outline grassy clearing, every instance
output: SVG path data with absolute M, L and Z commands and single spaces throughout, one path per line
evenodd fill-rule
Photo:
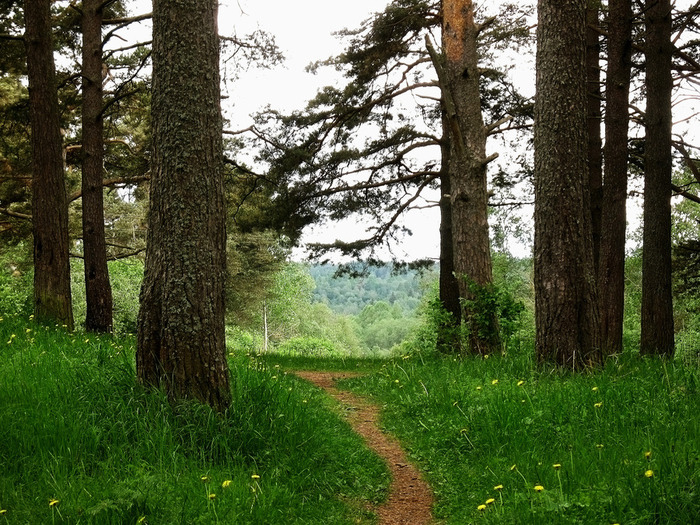
M 594 524 L 667 523 L 696 523 L 700 514 L 700 376 L 697 367 L 629 356 L 611 360 L 603 371 L 577 375 L 535 370 L 528 353 L 518 356 L 458 359 L 409 357 L 388 362 L 379 372 L 369 377 L 347 380 L 346 384 L 359 392 L 372 395 L 385 405 L 383 424 L 398 435 L 425 472 L 438 497 L 436 515 L 448 524 L 481 523 L 577 523 Z
M 49 329 L 18 319 L 5 317 L 0 322 L 0 523 L 190 524 L 201 523 L 371 523 L 373 518 L 363 504 L 384 498 L 389 476 L 382 462 L 365 448 L 345 423 L 327 409 L 317 390 L 280 370 L 250 357 L 231 357 L 234 408 L 222 419 L 206 408 L 190 402 L 173 407 L 160 394 L 143 391 L 134 379 L 133 341 Z

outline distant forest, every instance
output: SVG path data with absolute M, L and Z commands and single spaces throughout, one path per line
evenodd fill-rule
M 317 287 L 313 290 L 313 301 L 327 304 L 336 313 L 350 315 L 358 315 L 365 307 L 378 301 L 384 301 L 395 307 L 399 307 L 405 314 L 411 314 L 416 310 L 427 288 L 437 277 L 437 267 L 423 271 L 409 270 L 394 273 L 391 265 L 375 266 L 368 267 L 365 275 L 358 277 L 351 277 L 347 275 L 336 277 L 338 265 L 325 264 L 310 266 L 309 271 Z

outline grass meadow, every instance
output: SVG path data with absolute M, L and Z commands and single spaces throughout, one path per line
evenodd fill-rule
M 14 318 L 3 318 L 0 327 L 0 524 L 174 524 L 373 523 L 366 504 L 384 499 L 389 480 L 385 466 L 332 410 L 329 402 L 308 384 L 250 356 L 231 356 L 234 408 L 223 418 L 192 402 L 172 407 L 161 394 L 145 392 L 135 381 L 133 340 L 66 332 Z
M 346 359 L 244 354 L 230 356 L 234 407 L 222 418 L 196 403 L 169 404 L 161 394 L 143 390 L 135 380 L 133 338 L 98 336 L 43 327 L 21 317 L 4 317 L 0 327 L 0 524 L 181 524 L 376 523 L 369 506 L 384 499 L 389 482 L 387 469 L 338 416 L 333 402 L 306 383 L 285 372 L 292 369 L 356 370 L 367 375 L 345 381 L 343 385 L 382 404 L 382 426 L 397 435 L 436 492 L 435 518 L 443 524 L 658 524 L 700 524 L 700 374 L 697 364 L 621 355 L 610 359 L 603 370 L 575 375 L 536 367 L 526 344 L 510 355 L 481 358 L 440 357 L 415 351 L 390 359 Z

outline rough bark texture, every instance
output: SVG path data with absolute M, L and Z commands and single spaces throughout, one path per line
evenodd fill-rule
M 603 179 L 601 124 L 602 119 L 601 104 L 601 87 L 599 13 L 599 0 L 589 0 L 586 12 L 586 61 L 587 83 L 587 120 L 588 142 L 588 161 L 591 202 L 591 210 L 594 262 L 597 268 L 599 257 L 601 230 L 603 189 Z
M 452 323 L 440 327 L 437 336 L 437 344 L 438 350 L 444 353 L 451 353 L 460 352 L 459 344 L 456 338 L 457 330 L 461 321 L 461 310 L 458 285 L 454 270 L 451 195 L 449 164 L 450 148 L 448 126 L 443 117 L 443 129 L 445 130 L 441 144 L 441 162 L 440 185 L 441 194 L 440 203 L 440 259 L 439 296 L 443 307 L 452 317 Z
M 602 225 L 598 280 L 600 307 L 602 348 L 606 354 L 619 352 L 622 348 L 624 302 L 624 282 L 627 184 L 629 101 L 629 94 L 631 67 L 631 44 L 632 12 L 630 0 L 609 0 L 608 16 L 608 59 L 606 85 L 605 145 L 604 149 L 605 167 L 605 182 L 603 190 Z
M 49 0 L 26 0 L 25 5 L 25 40 L 27 58 L 32 145 L 32 208 L 34 251 L 34 312 L 37 320 L 58 323 L 72 329 L 73 319 L 70 284 L 68 221 L 68 211 L 63 168 L 63 155 L 54 64 Z
M 492 265 L 490 249 L 488 218 L 487 163 L 485 151 L 486 143 L 486 130 L 482 120 L 479 80 L 477 45 L 478 27 L 474 19 L 474 7 L 471 0 L 443 0 L 443 48 L 445 59 L 444 74 L 442 80 L 443 97 L 452 99 L 445 105 L 451 132 L 451 148 L 449 160 L 454 260 L 454 270 L 459 287 L 460 297 L 469 300 L 473 299 L 470 285 L 487 286 L 492 282 Z M 501 349 L 496 317 L 488 320 L 489 328 L 481 332 L 477 326 L 477 316 L 486 314 L 465 308 L 463 317 L 470 327 L 470 351 L 474 353 L 487 354 Z
M 672 85 L 671 68 L 672 63 L 671 24 L 671 0 L 647 0 L 646 5 L 646 43 L 645 47 L 647 103 L 646 116 L 644 207 L 643 211 L 644 225 L 643 239 L 641 337 L 640 351 L 644 354 L 658 354 L 670 356 L 674 354 L 674 342 L 671 275 L 671 177 L 672 173 L 671 142 L 672 115 L 671 108 Z
M 85 326 L 88 331 L 107 332 L 112 330 L 112 295 L 107 264 L 103 200 L 103 129 L 102 106 L 103 102 L 102 83 L 102 0 L 82 0 L 82 30 L 83 34 L 82 67 L 82 213 L 85 282 L 86 290 L 86 315 Z
M 571 369 L 578 369 L 601 362 L 600 328 L 593 257 L 588 171 L 587 166 L 585 34 L 586 20 L 586 0 L 569 1 L 539 0 L 538 7 L 535 125 L 535 249 L 536 349 L 538 360 L 555 363 Z
M 171 398 L 195 398 L 223 412 L 230 404 L 230 388 L 224 334 L 225 220 L 222 162 L 222 122 L 220 109 L 218 40 L 216 27 L 217 5 L 216 0 L 155 0 L 153 7 L 153 81 L 152 114 L 154 144 L 146 260 L 138 324 L 137 369 L 139 380 L 145 384 L 163 388 Z

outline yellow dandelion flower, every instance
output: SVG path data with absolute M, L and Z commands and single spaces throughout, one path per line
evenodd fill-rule
M 486 353 L 483 357 L 484 359 L 488 359 L 489 357 L 488 353 L 487 355 Z
M 59 504 L 59 500 L 57 499 L 50 499 L 49 501 L 49 505 L 50 507 L 54 507 L 58 505 Z
M 232 481 L 230 480 L 224 480 L 222 483 L 222 488 L 226 488 L 229 487 Z
M 517 386 L 522 386 L 525 382 L 524 380 L 520 380 L 517 382 Z
M 397 383 L 398 384 L 400 382 L 399 379 L 397 379 L 393 381 L 395 382 L 393 383 Z
M 254 475 L 251 475 L 251 478 L 255 480 L 260 479 L 260 476 L 256 474 L 252 474 Z
M 210 500 L 214 500 L 216 498 L 216 494 L 215 493 L 211 493 L 208 495 L 208 499 Z
M 490 498 L 486 500 L 485 503 L 487 505 L 491 504 L 495 502 L 495 499 L 494 498 Z
M 510 471 L 514 471 L 517 467 L 517 466 L 518 465 L 514 464 L 510 467 Z
M 499 491 L 500 491 L 504 488 L 502 484 L 500 484 L 495 486 L 494 485 L 494 490 Z
M 597 386 L 593 386 L 591 390 L 595 392 L 596 390 L 597 392 L 599 388 Z
M 7 510 L 5 509 L 0 509 L 0 515 L 3 515 L 7 513 Z M 0 318 L 0 321 L 2 321 L 2 318 Z
M 476 386 L 476 390 L 480 390 L 483 388 L 480 386 Z
M 561 464 L 557 463 L 552 465 L 555 470 L 559 470 L 561 468 Z
M 650 469 L 645 472 L 645 477 L 650 478 L 652 478 L 654 475 L 654 471 Z
M 485 511 L 486 509 L 486 505 L 484 504 L 482 504 L 477 507 L 477 509 L 480 511 Z
M 645 457 L 648 461 L 651 458 L 652 452 L 650 451 L 646 451 L 644 454 Z
M 25 331 L 27 334 L 31 332 L 31 328 L 26 328 Z
M 542 492 L 544 489 L 545 488 L 541 485 L 535 485 L 534 488 L 535 491 L 538 492 Z
M 598 408 L 602 407 L 603 403 L 604 402 L 598 402 L 594 404 L 595 409 L 596 408 Z
M 602 444 L 598 444 L 595 446 L 599 449 L 605 448 L 604 447 L 604 445 Z
M 491 384 L 494 385 L 498 384 L 499 380 L 497 379 L 493 379 L 495 380 L 492 380 Z
M 205 475 L 203 476 L 201 476 L 200 480 L 204 483 L 208 483 L 209 481 L 209 477 Z

